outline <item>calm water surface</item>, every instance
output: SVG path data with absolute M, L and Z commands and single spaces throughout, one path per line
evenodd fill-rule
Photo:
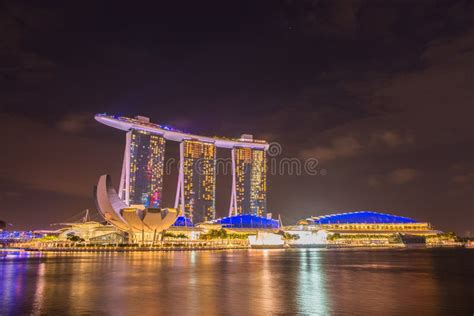
M 181 315 L 194 314 L 204 315 L 223 314 L 242 315 L 323 314 L 448 315 L 474 315 L 474 250 L 461 249 L 415 250 L 296 250 L 252 250 L 151 253 L 67 254 L 23 254 L 0 259 L 0 315 L 46 314 L 51 315 L 146 315 L 169 314 Z

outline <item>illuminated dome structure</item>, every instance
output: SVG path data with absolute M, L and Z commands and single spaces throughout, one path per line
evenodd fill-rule
M 307 219 L 308 222 L 315 225 L 336 224 L 400 224 L 417 223 L 417 221 L 413 219 L 405 217 L 381 213 L 370 211 L 359 211 L 357 212 L 352 212 L 335 214 L 313 217 Z
M 168 228 L 176 221 L 178 214 L 177 209 L 168 208 L 164 209 L 154 208 L 141 208 L 127 205 L 124 201 L 120 199 L 112 185 L 111 177 L 108 175 L 102 175 L 99 179 L 95 192 L 95 197 L 97 208 L 106 221 L 123 231 L 127 232 L 134 241 L 140 241 L 144 242 L 155 241 L 159 233 Z
M 263 229 L 276 229 L 280 228 L 280 222 L 277 220 L 251 214 L 242 214 L 238 215 L 220 218 L 207 223 L 211 224 L 215 224 L 222 225 L 223 228 L 249 228 L 256 229 L 254 228 Z
M 350 212 L 326 215 L 322 216 L 315 216 L 299 221 L 298 224 L 316 229 L 323 229 L 329 232 L 359 233 L 376 232 L 380 232 L 393 233 L 393 232 L 425 235 L 436 234 L 438 231 L 433 230 L 431 224 L 427 222 L 421 222 L 410 218 L 371 211 L 359 211 L 355 212 Z
M 328 244 L 335 246 L 364 246 L 399 246 L 409 244 L 425 244 L 426 238 L 435 236 L 443 232 L 433 228 L 429 222 L 424 222 L 406 217 L 370 211 L 356 211 L 319 216 L 315 216 L 301 220 L 294 229 L 301 229 L 305 231 L 323 231 L 327 233 Z
M 175 227 L 194 227 L 194 225 L 189 218 L 187 218 L 183 216 L 178 216 L 176 220 L 172 226 Z

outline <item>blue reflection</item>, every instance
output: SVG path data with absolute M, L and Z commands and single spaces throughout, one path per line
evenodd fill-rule
M 23 260 L 27 254 L 18 252 L 9 252 L 6 258 L 1 259 L 0 264 L 0 273 L 1 277 L 0 288 L 0 296 L 1 302 L 0 311 L 0 315 L 16 315 L 23 314 L 30 309 L 30 305 L 29 294 L 27 290 L 28 265 L 26 261 Z

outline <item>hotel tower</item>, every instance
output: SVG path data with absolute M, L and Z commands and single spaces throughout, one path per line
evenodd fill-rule
M 215 199 L 216 177 L 216 149 L 214 144 L 193 140 L 184 140 L 180 145 L 180 169 L 178 181 L 178 186 L 175 207 L 181 211 L 186 217 L 191 219 L 195 223 L 207 221 L 215 219 Z
M 232 149 L 233 182 L 232 187 L 233 191 L 231 197 L 230 215 L 245 214 L 252 214 L 262 216 L 266 213 L 266 171 L 267 167 L 266 162 L 266 151 L 262 149 L 256 149 L 245 147 L 237 147 Z
M 198 223 L 213 220 L 216 216 L 215 202 L 216 180 L 216 148 L 223 148 L 231 150 L 232 164 L 232 185 L 229 212 L 229 216 L 241 214 L 251 214 L 261 216 L 266 215 L 266 177 L 267 161 L 266 152 L 269 146 L 267 142 L 260 140 L 254 140 L 251 135 L 243 135 L 237 139 L 201 136 L 187 133 L 165 126 L 151 123 L 147 117 L 138 116 L 134 118 L 121 117 L 99 114 L 94 118 L 101 123 L 127 132 L 122 171 L 118 196 L 128 206 L 142 208 L 164 208 L 162 201 L 165 149 L 166 140 L 179 142 L 180 150 L 180 161 L 176 195 L 174 208 L 178 209 L 181 215 L 191 219 L 193 223 Z

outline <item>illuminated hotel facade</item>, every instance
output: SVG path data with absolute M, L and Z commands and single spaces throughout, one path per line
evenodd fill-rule
M 237 147 L 232 149 L 233 182 L 232 186 L 233 190 L 231 198 L 231 203 L 229 215 L 246 214 L 251 214 L 259 216 L 263 216 L 266 212 L 266 176 L 267 166 L 266 151 L 263 149 L 257 149 L 245 147 Z
M 122 172 L 119 190 L 119 197 L 125 200 L 127 205 L 143 205 L 146 207 L 152 207 L 156 208 L 160 207 L 161 198 L 163 186 L 163 177 L 165 146 L 165 140 L 162 136 L 141 130 L 132 129 L 126 133 L 126 142 Z
M 178 181 L 178 186 L 175 204 L 175 208 L 181 210 L 186 218 L 190 218 L 192 222 L 198 223 L 215 219 L 215 198 L 216 176 L 216 148 L 214 144 L 193 140 L 184 140 L 180 145 L 180 169 Z
M 180 142 L 180 163 L 176 196 L 174 207 L 179 210 L 180 214 L 190 219 L 195 223 L 214 220 L 216 215 L 215 205 L 216 175 L 216 148 L 230 149 L 232 153 L 232 178 L 231 201 L 229 209 L 229 215 L 250 214 L 261 216 L 266 215 L 266 177 L 267 161 L 266 152 L 269 146 L 266 141 L 256 140 L 250 135 L 243 135 L 238 139 L 200 136 L 187 133 L 161 125 L 150 123 L 149 119 L 145 117 L 130 118 L 98 114 L 94 118 L 101 123 L 127 132 L 123 164 L 118 195 L 128 206 L 137 206 L 141 208 L 158 208 L 163 207 L 161 201 L 163 186 L 165 147 L 166 140 Z

